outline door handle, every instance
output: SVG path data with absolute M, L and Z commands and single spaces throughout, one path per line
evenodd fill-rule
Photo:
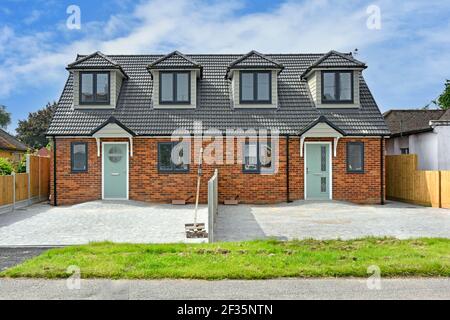
M 118 176 L 121 174 L 119 173 L 111 173 L 112 176 Z

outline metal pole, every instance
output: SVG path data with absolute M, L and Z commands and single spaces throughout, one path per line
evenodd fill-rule
M 198 171 L 197 186 L 196 200 L 195 207 L 194 226 L 195 229 L 197 226 L 197 216 L 199 200 L 200 186 L 201 179 L 202 173 L 202 164 L 203 152 L 203 148 L 201 148 L 200 151 L 200 155 Z

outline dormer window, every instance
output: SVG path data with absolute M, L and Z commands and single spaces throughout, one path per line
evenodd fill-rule
M 240 89 L 240 103 L 243 104 L 249 103 L 266 104 L 272 104 L 271 89 L 271 71 L 240 71 Z
M 159 104 L 190 104 L 190 71 L 176 72 L 162 72 L 162 70 L 159 74 L 160 78 L 159 80 L 160 84 L 160 95 Z
M 322 103 L 327 103 L 331 104 L 334 103 L 353 103 L 354 94 L 353 89 L 353 71 L 322 71 Z
M 100 105 L 110 105 L 110 72 L 80 72 L 80 104 L 91 105 L 99 104 Z

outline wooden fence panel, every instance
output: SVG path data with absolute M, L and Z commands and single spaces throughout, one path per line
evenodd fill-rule
M 13 182 L 13 177 L 11 176 L 0 176 L 0 206 L 12 204 L 13 202 L 13 186 L 12 188 Z
M 15 188 L 16 192 L 15 197 L 16 195 L 16 202 L 26 200 L 28 199 L 28 174 L 24 173 L 20 173 L 22 174 L 16 174 L 16 183 Z
M 443 208 L 445 208 L 450 209 L 450 171 L 441 171 L 441 203 Z
M 27 160 L 27 173 L 15 174 L 15 186 L 14 183 L 14 175 L 0 176 L 0 206 L 11 205 L 16 202 L 22 202 L 29 200 L 28 204 L 38 201 L 48 199 L 50 187 L 50 157 L 41 157 L 30 155 Z
M 29 158 L 30 163 L 29 164 L 30 184 L 30 195 L 32 198 L 40 196 L 39 195 L 39 180 L 40 170 L 39 165 L 40 157 L 30 155 Z
M 39 188 L 40 194 L 40 198 L 47 199 L 49 198 L 50 188 L 50 158 L 48 157 L 39 157 L 40 165 L 39 164 L 40 170 L 40 184 Z
M 438 207 L 443 206 L 450 207 L 450 171 L 429 171 L 417 170 L 418 160 L 417 155 L 412 154 L 408 155 L 386 156 L 386 194 L 387 198 L 429 206 Z

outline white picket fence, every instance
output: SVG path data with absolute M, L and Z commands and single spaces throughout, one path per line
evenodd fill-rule
M 214 242 L 214 235 L 216 220 L 218 213 L 218 170 L 216 169 L 212 177 L 208 183 L 208 218 L 209 216 L 208 225 L 208 239 L 210 243 Z

